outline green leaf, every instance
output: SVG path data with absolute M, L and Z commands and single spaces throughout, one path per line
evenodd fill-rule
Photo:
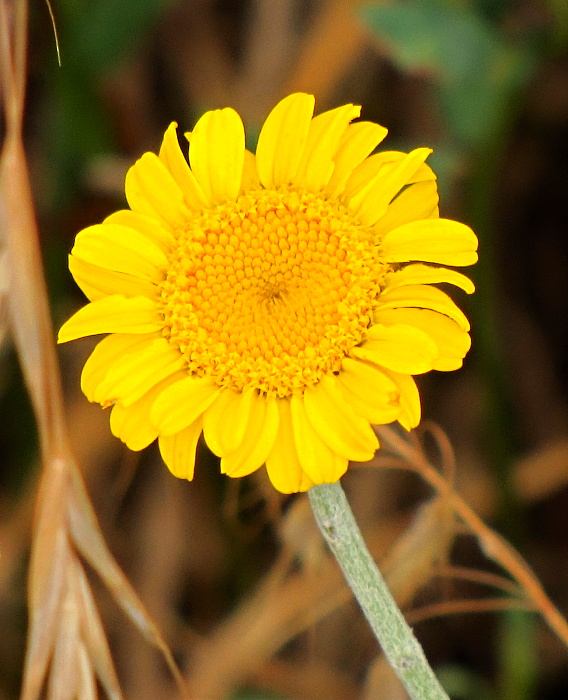
M 387 48 L 393 61 L 403 70 L 423 70 L 433 73 L 442 83 L 450 84 L 466 80 L 475 73 L 485 70 L 498 48 L 499 41 L 489 26 L 468 7 L 449 3 L 444 0 L 409 0 L 404 2 L 371 3 L 360 8 L 360 16 L 367 26 Z
M 568 40 L 568 3 L 564 0 L 546 0 L 549 10 L 553 17 L 552 30 L 552 39 L 555 50 L 562 50 Z
M 441 109 L 448 125 L 454 136 L 467 145 L 475 145 L 485 142 L 499 131 L 504 120 L 510 112 L 510 100 L 526 81 L 531 74 L 535 62 L 530 52 L 502 45 L 494 53 L 485 70 L 471 75 L 468 79 L 447 85 L 440 85 L 438 91 Z
M 448 666 L 437 667 L 436 672 L 445 689 L 451 697 L 458 697 L 462 700 L 495 700 L 496 696 L 494 691 L 484 678 L 469 669 L 459 665 L 446 665 Z
M 498 129 L 512 94 L 529 77 L 534 60 L 528 49 L 515 47 L 487 21 L 477 14 L 471 5 L 456 4 L 447 0 L 409 0 L 402 2 L 370 3 L 361 7 L 359 13 L 363 22 L 376 38 L 381 46 L 386 48 L 393 63 L 402 70 L 428 73 L 436 84 L 441 108 L 451 135 L 465 145 L 476 145 L 488 139 Z
M 138 0 L 126 3 L 122 0 L 68 0 L 58 12 L 58 24 L 60 24 L 62 63 L 64 68 L 69 60 L 73 65 L 89 74 L 98 76 L 104 74 L 133 49 L 160 17 L 170 0 Z

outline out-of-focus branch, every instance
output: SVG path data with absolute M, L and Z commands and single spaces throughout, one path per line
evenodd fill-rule
M 322 5 L 312 26 L 303 39 L 297 59 L 284 86 L 283 94 L 299 91 L 304 91 L 315 94 L 320 110 L 329 104 L 334 90 L 350 69 L 363 54 L 365 49 L 372 43 L 363 27 L 357 20 L 355 10 L 359 0 L 331 0 Z

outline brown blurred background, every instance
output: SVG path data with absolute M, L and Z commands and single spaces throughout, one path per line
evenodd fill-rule
M 420 377 L 425 419 L 437 422 L 450 438 L 457 460 L 456 486 L 472 506 L 523 553 L 560 609 L 568 611 L 568 4 L 563 0 L 408 0 L 362 3 L 351 0 L 65 0 L 53 4 L 62 62 L 59 68 L 48 10 L 41 2 L 32 5 L 26 135 L 54 320 L 59 326 L 83 301 L 65 266 L 75 233 L 124 205 L 123 180 L 126 169 L 144 150 L 156 150 L 170 121 L 188 131 L 205 109 L 232 105 L 242 114 L 252 149 L 262 121 L 276 100 L 297 89 L 315 94 L 318 112 L 349 101 L 363 105 L 362 117 L 389 127 L 385 148 L 407 150 L 424 144 L 436 148 L 430 162 L 439 175 L 442 214 L 469 223 L 480 237 L 480 262 L 473 274 L 479 291 L 471 298 L 456 297 L 473 321 L 473 348 L 461 372 Z M 76 451 L 109 545 L 143 599 L 193 685 L 203 698 L 329 700 L 405 698 L 378 655 L 377 646 L 316 533 L 304 496 L 280 497 L 260 474 L 238 482 L 219 476 L 216 459 L 202 445 L 195 482 L 178 482 L 164 468 L 154 447 L 134 455 L 111 436 L 106 413 L 86 401 L 79 389 L 80 368 L 94 343 L 90 338 L 59 348 Z M 449 608 L 416 623 L 416 633 L 452 698 L 483 700 L 552 700 L 568 697 L 568 652 L 533 613 L 483 611 L 481 604 L 449 616 Z M 406 611 L 450 600 L 492 600 L 504 594 L 412 562 L 412 550 L 391 548 L 405 533 L 433 553 L 430 562 L 496 573 L 477 545 L 442 509 L 429 511 L 428 527 L 411 529 L 419 508 L 434 494 L 416 475 L 376 467 L 351 469 L 343 482 L 376 556 L 405 574 L 397 592 Z M 38 461 L 35 425 L 12 346 L 4 342 L 0 365 L 0 700 L 17 698 L 25 643 L 25 574 Z M 136 700 L 175 697 L 172 683 L 160 660 L 93 578 L 126 698 Z

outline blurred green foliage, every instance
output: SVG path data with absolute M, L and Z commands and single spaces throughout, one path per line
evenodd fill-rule
M 61 68 L 55 71 L 52 63 L 46 63 L 44 76 L 47 94 L 43 124 L 43 142 L 48 145 L 47 159 L 50 164 L 50 180 L 45 192 L 48 206 L 56 211 L 68 206 L 75 198 L 81 179 L 81 169 L 85 162 L 94 156 L 115 151 L 113 129 L 99 92 L 101 79 L 134 51 L 152 29 L 169 4 L 169 0 L 139 0 L 127 4 L 120 0 L 66 0 L 57 5 L 55 18 L 61 55 Z M 56 54 L 54 49 L 51 55 L 55 63 Z
M 510 37 L 505 36 L 472 4 L 458 4 L 449 0 L 408 0 L 404 2 L 383 2 L 363 5 L 359 11 L 360 17 L 381 43 L 386 46 L 390 58 L 402 71 L 423 72 L 431 76 L 435 83 L 442 113 L 450 135 L 458 144 L 465 147 L 478 146 L 492 139 L 499 129 L 509 101 L 529 77 L 536 62 L 536 54 L 531 44 L 524 41 L 512 42 Z
M 66 0 L 58 5 L 57 23 L 60 35 L 61 49 L 64 65 L 74 67 L 77 71 L 93 78 L 100 77 L 126 56 L 130 55 L 135 47 L 145 38 L 169 4 L 171 0 L 137 0 L 128 4 L 120 0 Z
M 436 673 L 445 689 L 451 698 L 458 698 L 461 700 L 496 700 L 496 696 L 491 687 L 483 677 L 467 668 L 459 665 L 448 665 L 442 667 L 436 668 Z

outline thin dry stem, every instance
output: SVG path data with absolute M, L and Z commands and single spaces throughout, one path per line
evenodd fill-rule
M 467 567 L 448 566 L 437 571 L 438 576 L 461 580 L 475 583 L 496 588 L 513 596 L 518 596 L 523 592 L 518 584 L 505 577 L 489 572 L 466 568 Z
M 427 605 L 411 610 L 406 613 L 406 617 L 408 622 L 413 625 L 428 619 L 456 614 L 473 613 L 478 613 L 513 610 L 535 611 L 535 608 L 524 600 L 511 598 L 499 598 L 495 599 L 471 599 L 444 601 Z
M 22 137 L 22 118 L 24 105 L 27 37 L 27 1 L 0 1 L 0 59 L 6 131 L 0 159 L 0 222 L 6 257 L 9 317 L 16 347 L 36 417 L 43 464 L 38 491 L 29 576 L 29 628 L 21 700 L 38 700 L 47 682 L 46 697 L 50 700 L 71 700 L 76 697 L 92 698 L 96 693 L 93 673 L 97 674 L 110 699 L 119 700 L 122 696 L 108 647 L 77 551 L 90 560 L 117 600 L 150 642 L 162 651 L 183 695 L 188 696 L 185 686 L 168 648 L 140 601 L 112 557 L 104 541 L 69 444 L 60 379 L 27 166 Z
M 528 565 L 520 555 L 505 539 L 489 528 L 471 508 L 455 491 L 452 486 L 426 458 L 421 449 L 415 447 L 396 433 L 392 428 L 382 427 L 377 430 L 384 445 L 404 459 L 406 468 L 416 471 L 440 493 L 446 496 L 453 510 L 468 526 L 478 539 L 485 554 L 505 569 L 521 586 L 530 603 L 541 613 L 549 626 L 568 647 L 568 623 L 548 597 L 537 578 Z

